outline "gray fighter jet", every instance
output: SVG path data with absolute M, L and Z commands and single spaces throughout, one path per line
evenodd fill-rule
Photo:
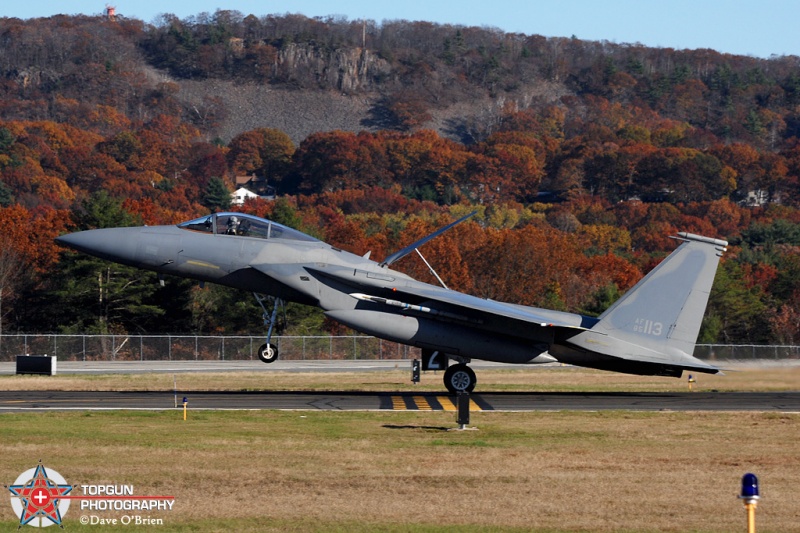
M 466 218 L 462 218 L 380 262 L 346 252 L 282 224 L 240 213 L 216 213 L 177 225 L 89 230 L 56 238 L 59 244 L 114 262 L 171 275 L 216 283 L 253 292 L 264 310 L 268 341 L 258 351 L 263 362 L 273 362 L 279 354 L 270 342 L 279 305 L 285 300 L 320 307 L 327 316 L 360 332 L 422 349 L 424 369 L 446 369 L 443 380 L 449 392 L 471 391 L 476 385 L 475 373 L 467 364 L 474 359 L 508 363 L 562 363 L 631 374 L 681 377 L 683 370 L 716 373 L 720 370 L 692 356 L 719 260 L 728 242 L 687 233 L 678 233 L 680 246 L 607 310 L 596 318 L 484 299 L 415 280 L 404 273 L 389 268 L 391 264 Z

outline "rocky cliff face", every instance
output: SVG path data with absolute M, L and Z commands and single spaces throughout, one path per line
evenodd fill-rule
M 344 48 L 332 50 L 325 50 L 310 45 L 290 44 L 283 47 L 277 55 L 274 66 L 274 74 L 287 80 L 308 78 L 300 74 L 311 74 L 317 81 L 321 88 L 335 89 L 347 94 L 374 90 L 374 81 L 379 78 L 384 78 L 391 74 L 390 64 L 368 49 L 356 48 Z
M 218 79 L 194 80 L 170 80 L 180 87 L 177 96 L 187 109 L 197 111 L 212 104 L 217 123 L 207 132 L 210 137 L 218 136 L 226 142 L 241 132 L 263 127 L 275 128 L 287 133 L 297 145 L 310 134 L 321 131 L 340 130 L 347 131 L 376 130 L 392 126 L 380 120 L 386 115 L 385 96 L 395 90 L 404 90 L 397 71 L 376 52 L 359 47 L 328 48 L 311 43 L 290 43 L 268 52 L 271 83 L 244 83 Z M 520 109 L 528 107 L 534 101 L 554 101 L 567 92 L 563 85 L 538 81 L 519 85 L 514 91 L 493 95 L 480 91 L 469 92 L 453 90 L 452 81 L 439 78 L 441 73 L 432 70 L 420 83 L 432 86 L 425 94 L 436 93 L 437 87 L 446 87 L 452 91 L 448 99 L 440 99 L 427 110 L 431 118 L 419 127 L 436 130 L 440 135 L 462 142 L 472 142 L 493 131 L 504 109 L 511 105 Z M 150 69 L 154 78 L 166 74 Z

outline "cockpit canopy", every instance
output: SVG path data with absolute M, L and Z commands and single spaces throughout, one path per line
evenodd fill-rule
M 223 235 L 233 235 L 265 239 L 282 239 L 311 242 L 319 242 L 317 239 L 298 231 L 278 223 L 251 215 L 240 213 L 224 212 L 209 215 L 179 224 L 178 227 L 188 230 Z

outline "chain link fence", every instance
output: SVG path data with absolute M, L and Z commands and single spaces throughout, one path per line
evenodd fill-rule
M 9 334 L 0 336 L 0 361 L 14 361 L 17 355 L 45 355 L 56 356 L 63 361 L 127 361 L 256 360 L 259 347 L 264 344 L 265 338 L 261 336 L 197 336 L 175 335 L 70 335 L 48 334 Z M 420 349 L 367 336 L 272 336 L 272 343 L 277 346 L 282 360 L 393 360 L 421 358 Z
M 732 345 L 700 344 L 695 347 L 694 356 L 702 360 L 711 362 L 715 361 L 736 360 L 777 360 L 800 359 L 800 346 L 782 345 Z
M 17 355 L 56 355 L 61 361 L 148 361 L 171 360 L 257 360 L 257 351 L 266 339 L 260 336 L 197 336 L 175 335 L 68 335 L 46 334 L 5 334 L 0 337 L 0 361 L 14 361 Z M 273 344 L 278 345 L 281 360 L 396 360 L 421 358 L 420 349 L 367 336 L 272 336 Z M 780 360 L 800 358 L 800 346 L 700 344 L 696 346 L 694 356 L 706 361 L 745 360 Z

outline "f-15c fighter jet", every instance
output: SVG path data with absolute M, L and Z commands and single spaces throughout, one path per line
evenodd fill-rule
M 320 307 L 328 317 L 363 333 L 423 349 L 423 368 L 445 368 L 444 383 L 449 392 L 471 391 L 476 385 L 476 374 L 467 364 L 473 359 L 510 363 L 562 363 L 631 374 L 681 377 L 683 370 L 717 374 L 718 369 L 692 356 L 719 260 L 728 242 L 683 232 L 674 237 L 682 244 L 598 318 L 489 300 L 422 282 L 389 267 L 392 263 L 464 219 L 456 221 L 380 262 L 347 252 L 284 225 L 250 215 L 226 212 L 213 214 L 176 225 L 88 230 L 59 237 L 57 243 L 114 262 L 171 275 L 216 283 L 253 292 L 264 309 L 269 331 L 258 356 L 265 362 L 273 362 L 279 353 L 270 341 L 279 304 L 288 301 Z M 273 302 L 271 317 L 263 302 Z

